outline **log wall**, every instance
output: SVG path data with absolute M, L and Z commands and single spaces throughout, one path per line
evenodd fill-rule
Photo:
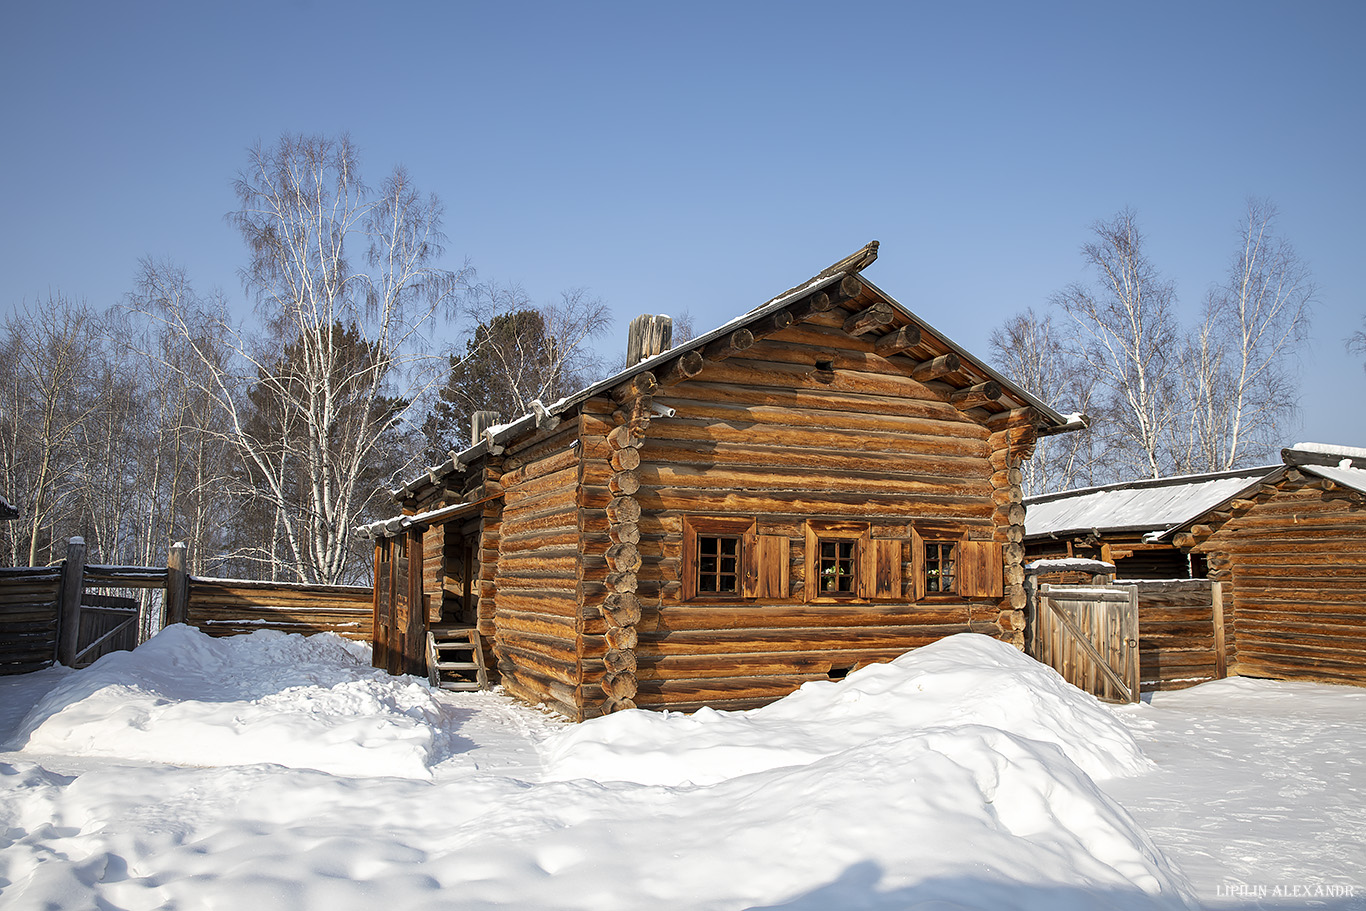
M 1241 675 L 1366 685 L 1366 638 L 1360 634 L 1366 619 L 1366 503 L 1361 495 L 1328 486 L 1292 471 L 1277 485 L 1266 485 L 1241 514 L 1228 518 L 1195 547 L 1209 558 L 1211 578 L 1226 581 L 1226 621 L 1231 631 L 1230 670 Z
M 1220 639 L 1225 634 L 1214 602 L 1219 586 L 1209 580 L 1164 581 L 1123 582 L 1135 586 L 1138 594 L 1141 687 L 1144 691 L 1180 689 L 1225 676 L 1225 667 L 1220 652 Z
M 373 589 L 368 586 L 332 586 L 208 579 L 191 577 L 187 623 L 214 637 L 249 633 L 259 629 L 273 629 L 291 633 L 312 634 L 322 632 L 333 632 L 350 639 L 369 641 L 372 636 L 373 610 Z
M 58 632 L 58 599 L 61 583 L 61 565 L 49 567 L 0 569 L 0 675 L 28 673 L 51 665 L 55 662 Z
M 504 494 L 496 513 L 485 514 L 480 566 L 487 583 L 479 599 L 480 634 L 492 638 L 496 669 L 503 687 L 511 694 L 533 703 L 545 703 L 571 718 L 580 718 L 579 612 L 580 540 L 577 494 L 580 470 L 578 420 L 570 419 L 537 431 L 501 456 L 497 480 Z
M 1027 434 L 1004 428 L 995 433 L 951 404 L 945 391 L 912 378 L 913 368 L 941 353 L 925 346 L 888 358 L 873 353 L 874 340 L 851 336 L 842 329 L 848 312 L 838 308 L 777 332 L 722 361 L 708 360 L 700 373 L 684 382 L 658 387 L 652 404 L 675 409 L 675 416 L 654 418 L 643 435 L 635 498 L 641 509 L 635 589 L 641 616 L 635 628 L 636 703 L 645 708 L 750 707 L 777 699 L 809 680 L 824 680 L 968 629 L 1013 641 L 1023 629 L 1022 510 L 1013 447 Z M 683 517 L 754 517 L 757 535 L 787 540 L 788 597 L 682 600 Z M 806 521 L 867 522 L 873 540 L 894 539 L 899 550 L 903 597 L 886 600 L 807 600 Z M 936 535 L 993 542 L 1008 548 L 1015 571 L 1006 568 L 1013 599 L 911 598 L 912 525 Z M 595 535 L 606 530 L 592 510 L 611 500 L 605 461 L 612 453 L 599 440 L 615 428 L 605 400 L 586 416 L 584 514 Z M 605 565 L 585 563 L 586 678 L 608 651 L 607 626 L 591 609 Z

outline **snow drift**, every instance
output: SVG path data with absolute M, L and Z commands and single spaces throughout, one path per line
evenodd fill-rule
M 657 784 L 704 784 L 775 767 L 805 764 L 877 738 L 972 726 L 995 729 L 1023 739 L 1053 745 L 1091 777 L 1099 779 L 1137 774 L 1152 768 L 1127 728 L 1102 703 L 1069 685 L 1052 670 L 998 640 L 975 634 L 960 634 L 906 654 L 891 663 L 868 665 L 839 682 L 813 682 L 774 704 L 748 712 L 699 711 L 693 714 L 625 712 L 585 722 L 556 737 L 547 747 L 550 778 L 565 779 L 580 777 Z
M 25 718 L 11 747 L 28 752 L 75 754 L 190 765 L 215 766 L 267 763 L 353 775 L 426 777 L 439 754 L 442 708 L 424 684 L 368 668 L 368 649 L 331 634 L 308 637 L 264 630 L 243 636 L 213 638 L 185 625 L 171 626 L 134 651 L 107 654 L 86 670 L 68 675 Z
M 1133 775 L 1147 764 L 1112 713 L 1008 647 L 976 635 L 956 637 L 834 683 L 811 685 L 771 706 L 748 713 L 701 712 L 691 717 L 631 711 L 548 734 L 545 725 L 512 723 L 543 764 L 434 763 L 439 743 L 481 750 L 479 713 L 496 715 L 494 694 L 435 694 L 413 680 L 376 674 L 341 639 L 263 633 L 215 641 L 187 628 L 171 628 L 133 654 L 115 655 L 59 679 L 25 720 L 17 741 L 24 749 L 0 760 L 0 883 L 13 907 L 236 908 L 347 911 L 372 907 L 629 911 L 647 906 L 686 909 L 832 908 L 1139 909 L 1188 907 L 1190 888 L 1126 813 L 1097 788 L 1092 775 Z M 223 767 L 212 769 L 89 761 L 75 778 L 47 771 L 43 751 Z

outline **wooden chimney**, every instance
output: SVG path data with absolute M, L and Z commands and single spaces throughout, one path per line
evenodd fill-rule
M 627 345 L 627 366 L 633 366 L 648 358 L 664 352 L 671 348 L 672 334 L 672 318 L 665 315 L 641 315 L 634 318 L 629 325 Z

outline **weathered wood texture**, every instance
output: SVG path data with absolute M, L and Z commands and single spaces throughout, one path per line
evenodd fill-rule
M 1196 534 L 1196 550 L 1209 558 L 1211 578 L 1227 583 L 1224 614 L 1230 637 L 1230 671 L 1241 675 L 1366 685 L 1366 637 L 1360 632 L 1366 620 L 1366 502 L 1356 494 L 1320 490 L 1305 476 L 1263 488 L 1249 509 L 1211 529 L 1209 535 Z
M 135 649 L 138 643 L 140 604 L 137 599 L 123 596 L 110 596 L 84 592 L 79 623 L 76 667 L 86 667 L 108 653 Z
M 481 599 L 479 618 L 480 635 L 491 639 L 499 681 L 509 693 L 532 703 L 543 702 L 572 717 L 579 717 L 579 678 L 576 592 L 579 570 L 577 485 L 579 474 L 578 422 L 570 420 L 532 435 L 505 454 L 500 479 L 504 497 L 496 523 L 486 522 L 482 538 L 483 576 L 493 584 Z
M 58 633 L 58 598 L 61 581 L 61 566 L 0 569 L 0 675 L 28 673 L 52 665 L 55 659 Z
M 1221 677 L 1218 646 L 1220 633 L 1215 624 L 1214 591 L 1218 584 L 1206 579 L 1190 580 L 1141 580 L 1128 583 L 1137 589 L 1140 637 L 1140 674 L 1143 691 L 1180 689 Z
M 881 315 L 854 324 L 858 338 L 845 332 L 851 313 L 837 306 L 711 361 L 687 381 L 654 390 L 653 402 L 675 409 L 675 416 L 655 418 L 643 438 L 634 499 L 641 506 L 638 568 L 633 573 L 641 614 L 636 630 L 635 702 L 645 708 L 749 707 L 778 699 L 807 681 L 837 678 L 859 665 L 886 660 L 950 634 L 971 630 L 1009 639 L 1016 632 L 1001 625 L 1003 599 L 948 595 L 912 600 L 912 526 L 939 540 L 991 542 L 1010 513 L 993 500 L 992 434 L 981 423 L 962 413 L 943 390 L 912 378 L 917 365 L 943 354 L 922 344 L 918 332 L 901 333 L 896 346 L 882 341 L 898 328 L 880 323 Z M 779 573 L 740 583 L 757 597 L 683 597 L 684 517 L 737 517 L 757 520 L 748 541 L 766 554 L 785 553 L 787 593 L 773 597 Z M 845 597 L 806 599 L 808 521 L 858 525 L 861 567 L 883 581 Z M 585 610 L 585 680 L 608 661 L 607 622 Z M 584 505 L 606 508 L 608 478 L 585 473 Z M 585 558 L 584 590 L 587 602 L 606 590 L 605 576 L 591 556 Z M 981 584 L 1001 586 L 1000 544 L 994 569 Z M 944 359 L 936 377 L 961 367 Z M 607 416 L 596 424 L 604 436 L 613 429 Z M 589 539 L 599 529 L 590 522 L 583 531 Z
M 1139 655 L 1139 627 L 1137 598 L 1132 586 L 1091 587 L 1087 586 L 1057 586 L 1042 582 L 1038 589 L 1038 609 L 1034 652 L 1038 660 L 1054 668 L 1071 684 L 1106 701 L 1124 703 L 1139 702 L 1141 690 Z
M 333 632 L 350 639 L 369 640 L 372 636 L 372 589 L 367 586 L 332 586 L 208 579 L 190 577 L 187 623 L 214 637 L 248 633 L 261 629 L 275 629 L 285 632 L 306 634 Z

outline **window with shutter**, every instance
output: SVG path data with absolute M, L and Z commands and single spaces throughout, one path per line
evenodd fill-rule
M 757 534 L 757 522 L 754 518 L 737 517 L 689 516 L 683 519 L 683 558 L 681 572 L 682 600 L 707 599 L 729 600 L 746 599 L 781 599 L 789 597 L 789 542 L 787 537 Z

